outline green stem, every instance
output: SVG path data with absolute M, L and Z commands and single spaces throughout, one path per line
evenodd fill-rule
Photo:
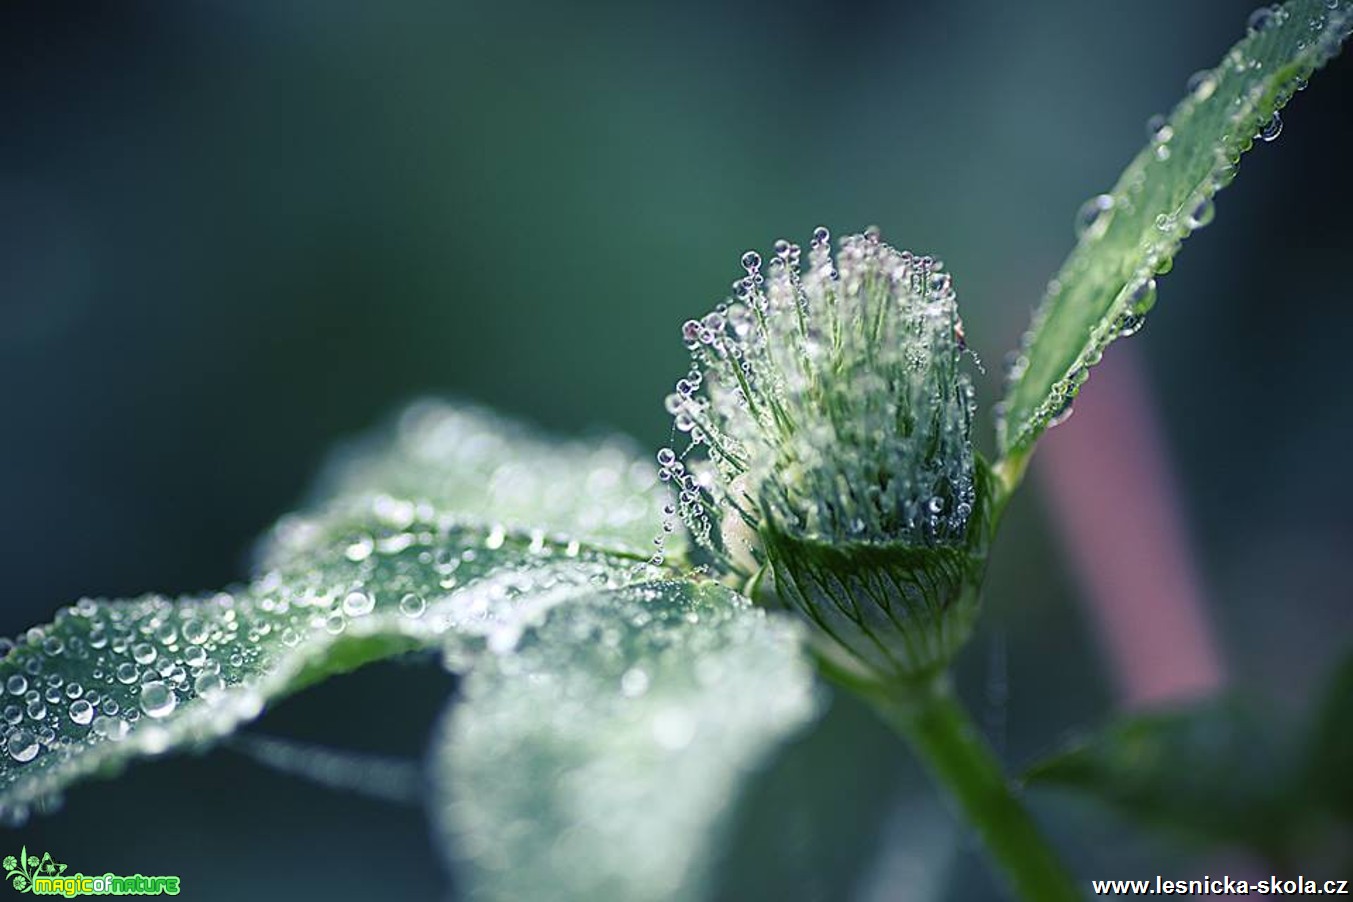
M 1013 891 L 1021 899 L 1048 902 L 1084 899 L 1073 876 L 1065 869 L 1014 792 L 995 755 L 952 692 L 947 678 L 895 690 L 874 689 L 868 696 L 880 713 L 909 743 L 931 775 L 951 795 Z

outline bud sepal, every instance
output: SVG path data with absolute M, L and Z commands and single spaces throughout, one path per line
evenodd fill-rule
M 792 535 L 765 523 L 759 535 L 774 581 L 774 593 L 782 602 L 812 623 L 816 651 L 832 669 L 857 683 L 908 683 L 929 681 L 945 669 L 970 635 L 980 608 L 980 594 L 994 522 L 993 480 L 986 462 L 976 456 L 974 512 L 968 522 L 966 542 L 953 545 L 918 546 L 901 542 L 828 542 Z

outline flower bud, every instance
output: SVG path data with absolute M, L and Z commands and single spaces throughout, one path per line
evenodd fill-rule
M 830 235 L 819 226 L 803 263 L 799 246 L 780 240 L 767 264 L 752 250 L 741 258 L 745 275 L 733 283 L 733 296 L 709 314 L 682 327 L 693 365 L 667 402 L 678 432 L 690 437 L 684 454 L 665 448 L 658 454 L 664 477 L 677 486 L 677 511 L 720 573 L 745 577 L 768 567 L 780 599 L 817 626 L 822 649 L 837 665 L 871 678 L 914 679 L 944 666 L 972 628 L 988 536 L 985 475 L 970 443 L 975 404 L 971 381 L 960 367 L 965 348 L 952 281 L 938 260 L 893 249 L 873 230 L 843 239 L 833 259 Z

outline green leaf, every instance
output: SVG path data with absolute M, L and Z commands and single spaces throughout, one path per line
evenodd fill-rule
M 484 650 L 506 651 L 553 606 L 572 596 L 629 583 L 640 571 L 635 553 L 554 535 L 552 528 L 595 526 L 603 542 L 657 533 L 659 520 L 635 499 L 640 486 L 656 482 L 652 467 L 622 453 L 614 443 L 565 445 L 562 460 L 579 466 L 571 472 L 542 461 L 534 471 L 551 479 L 534 485 L 543 508 L 538 526 L 523 528 L 466 518 L 502 501 L 522 524 L 530 518 L 528 499 L 510 500 L 521 471 L 551 446 L 496 418 L 428 403 L 406 415 L 394 443 L 368 443 L 368 451 L 333 469 L 341 496 L 308 514 L 285 517 L 264 544 L 258 576 L 244 587 L 214 595 L 174 599 L 155 595 L 123 601 L 85 599 L 59 612 L 51 624 L 29 630 L 0 661 L 0 820 L 15 821 L 80 778 L 117 769 L 132 759 L 209 743 L 257 716 L 265 705 L 318 679 L 415 648 L 439 647 L 449 668 L 466 668 Z M 474 467 L 473 481 L 438 473 L 432 450 L 447 447 L 446 467 Z M 429 455 L 396 479 L 402 455 Z
M 1276 860 L 1282 859 L 1294 834 L 1294 822 L 1301 813 L 1296 774 L 1295 749 L 1282 725 L 1272 716 L 1265 717 L 1236 700 L 1215 700 L 1184 708 L 1129 717 L 1033 766 L 1025 775 L 1029 785 L 1068 788 L 1114 807 L 1130 817 L 1205 841 L 1248 846 Z
M 924 799 L 903 797 L 914 792 L 923 778 L 899 739 L 858 695 L 829 685 L 827 709 L 812 729 L 784 746 L 763 773 L 745 784 L 728 838 L 720 843 L 714 899 L 732 902 L 751 899 L 816 900 L 875 898 L 868 891 L 875 879 L 887 880 L 900 859 L 910 862 L 906 899 L 918 902 L 943 895 L 924 891 L 926 878 L 940 883 L 955 836 L 950 815 Z M 895 898 L 895 888 L 878 898 Z M 843 754 L 848 754 L 848 766 L 842 766 Z
M 470 897 L 479 899 L 676 900 L 705 898 L 743 778 L 818 714 L 812 667 L 801 650 L 797 625 L 765 614 L 731 591 L 715 583 L 655 582 L 574 599 L 558 607 L 508 655 L 488 657 L 464 680 L 464 699 L 450 710 L 435 752 L 434 777 L 439 797 L 436 811 L 448 852 L 460 863 Z
M 443 646 L 448 665 L 464 668 L 484 647 L 507 649 L 533 621 L 565 597 L 629 579 L 633 560 L 546 541 L 539 536 L 457 523 L 442 517 L 418 517 L 391 526 L 373 511 L 374 546 L 368 556 L 352 561 L 347 543 L 292 560 L 240 590 L 207 597 L 176 599 L 153 596 L 127 601 L 84 600 L 59 612 L 52 624 L 32 630 L 0 663 L 0 685 L 5 686 L 5 747 L 0 762 L 0 802 L 9 818 L 21 818 L 30 806 L 81 777 L 116 768 L 130 759 L 214 740 L 257 716 L 266 704 L 321 678 L 417 647 Z
M 525 529 L 539 529 L 613 549 L 649 557 L 661 523 L 665 494 L 657 490 L 657 471 L 651 459 L 626 438 L 612 435 L 589 440 L 562 440 L 542 436 L 515 422 L 473 406 L 426 399 L 406 407 L 390 429 L 341 449 L 320 479 L 317 494 L 321 500 L 358 499 L 382 495 L 430 503 L 433 507 L 479 520 Z M 668 553 L 679 551 L 680 537 L 669 537 Z
M 1111 340 L 1134 332 L 1155 300 L 1154 276 L 1167 271 L 1184 238 L 1212 218 L 1212 197 L 1233 178 L 1241 156 L 1261 130 L 1271 135 L 1281 123 L 1276 114 L 1312 73 L 1335 54 L 1353 26 L 1353 5 L 1347 0 L 1296 0 L 1255 14 L 1249 34 L 1230 50 L 1218 66 L 1191 79 L 1188 93 L 1157 132 L 1155 140 L 1135 157 L 1109 195 L 1100 196 L 1105 209 L 1080 223 L 1086 226 L 1076 247 L 1051 283 L 1014 367 L 998 428 L 1001 452 L 1018 466 L 1042 432 L 1068 409 L 1086 376 Z
M 1353 654 L 1348 654 L 1339 664 L 1325 692 L 1311 729 L 1306 781 L 1312 797 L 1348 824 L 1353 824 Z

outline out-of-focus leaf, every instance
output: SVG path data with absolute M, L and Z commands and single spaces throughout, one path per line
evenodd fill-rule
M 657 582 L 580 597 L 554 608 L 543 625 L 530 631 L 510 654 L 485 657 L 464 682 L 464 698 L 452 707 L 435 750 L 434 773 L 440 796 L 437 811 L 445 842 L 472 899 L 677 900 L 705 898 L 741 785 L 777 748 L 817 716 L 812 672 L 795 625 L 766 615 L 729 590 L 713 583 Z
M 1080 213 L 1078 244 L 1053 279 L 1015 365 L 999 425 L 999 443 L 1003 457 L 1021 460 L 1041 433 L 1068 409 L 1086 376 L 1111 340 L 1136 331 L 1155 298 L 1154 276 L 1167 271 L 1184 238 L 1213 217 L 1212 197 L 1233 178 L 1241 156 L 1260 134 L 1271 139 L 1281 127 L 1278 112 L 1314 71 L 1334 55 L 1353 27 L 1353 4 L 1348 0 L 1293 0 L 1281 6 L 1259 9 L 1251 19 L 1249 32 L 1214 69 L 1194 75 L 1184 98 L 1154 132 L 1154 140 L 1134 158 L 1110 193 L 1091 200 Z
M 780 750 L 763 773 L 748 783 L 727 841 L 720 847 L 715 899 L 731 902 L 750 899 L 774 899 L 783 902 L 831 902 L 856 898 L 884 851 L 881 846 L 891 834 L 889 823 L 896 815 L 905 777 L 923 786 L 922 777 L 901 741 L 863 702 L 844 690 L 834 690 L 821 723 Z
M 0 652 L 0 817 L 14 823 L 80 778 L 117 769 L 132 759 L 210 742 L 257 716 L 268 703 L 311 682 L 376 659 L 421 647 L 437 647 L 454 670 L 469 666 L 483 649 L 506 650 L 562 599 L 630 583 L 639 573 L 639 554 L 621 547 L 627 538 L 658 534 L 660 519 L 637 492 L 655 482 L 654 469 L 608 441 L 594 447 L 569 442 L 557 457 L 549 444 L 487 414 L 424 402 L 402 419 L 399 440 L 367 443 L 367 451 L 334 468 L 331 483 L 341 494 L 308 513 L 284 518 L 264 543 L 258 576 L 247 586 L 209 596 L 173 599 L 159 596 L 120 601 L 86 599 L 59 612 L 51 624 L 31 629 Z M 500 502 L 511 515 L 509 524 L 480 518 Z M 536 495 L 513 495 L 523 483 L 538 490 Z M 538 502 L 539 518 L 532 521 L 531 498 Z
M 1344 821 L 1353 824 L 1353 654 L 1349 654 L 1339 664 L 1326 690 L 1311 731 L 1310 750 L 1306 778 L 1312 797 Z
M 665 493 L 657 491 L 657 471 L 651 459 L 626 438 L 613 435 L 590 440 L 564 440 L 543 436 L 518 423 L 477 407 L 426 398 L 407 407 L 397 418 L 392 428 L 340 449 L 320 479 L 317 495 L 323 502 L 383 495 L 429 503 L 435 508 L 484 522 L 544 531 L 604 547 L 650 556 L 660 529 Z M 679 550 L 680 536 L 673 536 L 668 552 Z
M 1236 700 L 1215 700 L 1180 709 L 1129 717 L 1033 766 L 1025 773 L 1028 785 L 1064 787 L 1112 806 L 1130 817 L 1205 841 L 1248 846 L 1274 859 L 1281 859 L 1287 850 L 1300 809 L 1295 750 L 1290 733 L 1274 717 L 1264 717 Z

